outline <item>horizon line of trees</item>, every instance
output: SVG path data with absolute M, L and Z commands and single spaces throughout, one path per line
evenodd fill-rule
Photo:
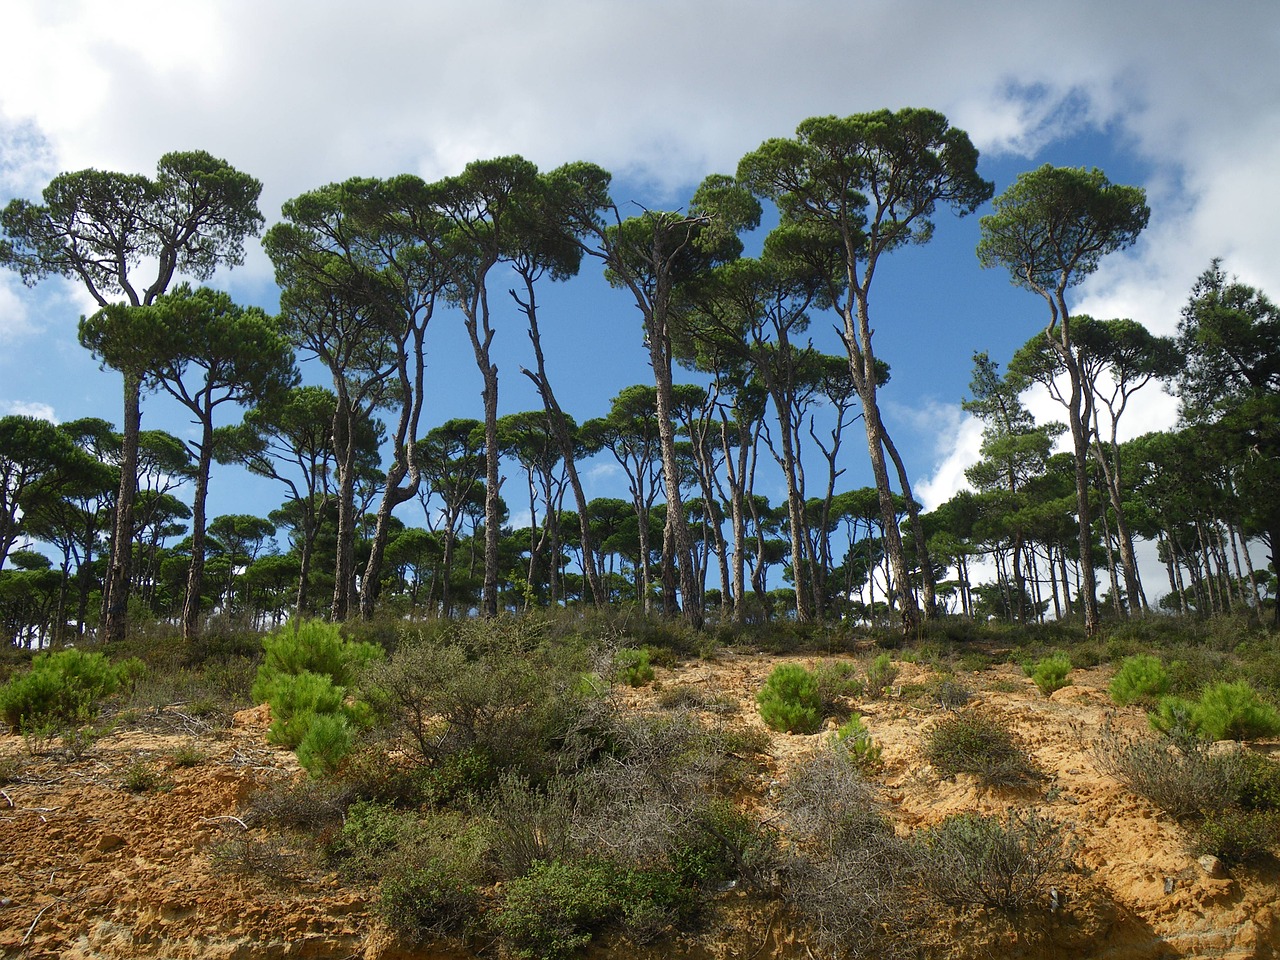
M 1065 295 L 1111 253 L 1132 245 L 1150 217 L 1142 189 L 1113 184 L 1098 170 L 1045 167 L 1021 175 L 982 219 L 978 260 L 1045 300 L 1047 320 L 1003 370 L 979 353 L 966 409 L 983 422 L 982 460 L 966 473 L 973 489 L 924 514 L 876 401 L 891 367 L 872 350 L 872 282 L 881 257 L 930 237 L 939 204 L 965 216 L 992 197 L 968 137 L 935 111 L 913 110 L 810 119 L 743 158 L 735 175 L 708 176 L 685 210 L 620 215 L 602 169 L 578 162 L 544 173 L 519 156 L 477 162 L 435 184 L 408 175 L 331 184 L 290 200 L 262 240 L 282 292 L 277 316 L 189 283 L 242 260 L 245 239 L 260 234 L 259 182 L 203 152 L 166 154 L 152 178 L 88 170 L 58 175 L 37 204 L 15 199 L 0 214 L 0 260 L 30 283 L 54 274 L 79 280 L 101 308 L 80 322 L 81 343 L 124 377 L 123 429 L 98 418 L 59 426 L 24 417 L 0 417 L 0 615 L 13 643 L 58 642 L 92 629 L 105 641 L 121 639 L 132 615 L 174 619 L 193 640 L 211 612 L 275 622 L 291 611 L 370 619 L 379 608 L 410 616 L 490 615 L 540 604 L 633 602 L 699 626 L 709 613 L 739 622 L 760 617 L 895 619 L 906 630 L 946 612 L 1024 620 L 1080 615 L 1090 632 L 1109 611 L 1120 617 L 1150 609 L 1135 557 L 1136 540 L 1155 540 L 1169 575 L 1168 605 L 1183 613 L 1275 604 L 1280 314 L 1264 294 L 1227 276 L 1216 260 L 1193 286 L 1175 338 L 1156 337 L 1136 322 L 1071 315 Z M 579 424 L 558 404 L 542 347 L 539 291 L 576 275 L 588 259 L 634 302 L 655 382 L 621 389 L 606 416 Z M 426 429 L 428 328 L 434 318 L 461 319 L 483 384 L 483 416 Z M 285 501 L 267 518 L 204 515 L 213 463 L 236 463 L 281 483 Z M 532 349 L 527 369 L 543 408 L 500 417 L 493 340 L 514 310 Z M 1180 397 L 1179 429 L 1119 443 L 1119 421 L 1135 391 L 1162 381 Z M 143 395 L 162 390 L 191 412 L 200 437 L 188 443 L 139 427 Z M 611 457 L 626 477 L 631 501 L 586 500 L 578 465 L 591 456 Z M 874 486 L 842 490 L 849 427 L 861 420 Z M 1020 399 L 1035 384 L 1061 403 L 1067 424 L 1035 424 Z M 767 201 L 779 216 L 758 257 L 743 256 L 742 234 L 758 227 Z M 785 500 L 773 505 L 755 489 L 761 455 L 783 475 Z M 843 351 L 824 354 L 808 333 L 812 317 L 834 318 Z M 333 386 L 301 386 L 297 356 L 319 360 Z M 426 527 L 407 527 L 395 511 L 418 502 Z M 969 574 L 985 557 L 996 581 L 974 585 Z M 58 564 L 18 544 L 44 543 L 62 553 Z M 1262 544 L 1271 569 L 1255 569 L 1249 544 Z M 676 383 L 677 366 L 695 373 L 701 385 Z M 529 527 L 507 524 L 517 499 Z M 777 567 L 790 586 L 768 588 Z M 1063 432 L 1071 452 L 1051 454 Z M 173 494 L 189 483 L 190 508 Z

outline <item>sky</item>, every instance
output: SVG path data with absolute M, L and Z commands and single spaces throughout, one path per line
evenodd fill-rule
M 226 0 L 195 4 L 142 0 L 3 0 L 0 6 L 0 202 L 38 195 L 57 172 L 87 168 L 154 174 L 157 158 L 171 150 L 204 149 L 263 181 L 261 208 L 270 226 L 291 196 L 353 176 L 450 176 L 475 159 L 519 153 L 545 169 L 585 159 L 611 170 L 619 209 L 680 208 L 706 174 L 733 171 L 740 157 L 771 137 L 790 136 L 805 117 L 914 106 L 940 110 L 979 147 L 979 171 L 1001 192 L 1020 174 L 1046 163 L 1102 168 L 1112 181 L 1145 187 L 1153 216 L 1134 248 L 1110 257 L 1071 297 L 1072 312 L 1136 319 L 1158 334 L 1172 334 L 1192 283 L 1215 256 L 1244 281 L 1280 296 L 1280 6 L 1272 0 L 1163 0 L 1153 3 L 1078 0 L 1069 7 L 1040 0 L 542 0 L 367 0 L 358 7 L 329 0 Z M 1004 271 L 980 269 L 974 251 L 984 210 L 963 220 L 940 210 L 932 243 L 893 254 L 881 266 L 871 298 L 876 348 L 894 372 L 881 397 L 884 415 L 926 509 L 953 495 L 976 456 L 981 430 L 961 409 L 977 350 L 1002 363 L 1048 320 L 1042 300 L 1011 285 Z M 27 413 L 62 421 L 93 415 L 120 422 L 120 381 L 77 344 L 76 321 L 93 306 L 75 285 L 54 279 L 27 290 L 13 273 L 0 271 L 0 414 Z M 635 307 L 588 266 L 581 277 L 542 294 L 548 366 L 563 407 L 581 421 L 607 412 L 610 398 L 628 384 L 652 382 Z M 481 413 L 479 381 L 457 317 L 441 316 L 428 335 L 433 392 L 426 425 Z M 514 309 L 497 321 L 501 413 L 533 408 L 537 401 L 518 370 L 533 359 Z M 270 511 L 282 497 L 271 481 L 228 475 L 211 485 L 210 514 Z M 210 281 L 241 301 L 275 309 L 277 293 L 267 257 L 251 242 L 245 264 Z M 1149 386 L 1126 417 L 1125 436 L 1170 427 L 1175 421 L 1174 399 Z M 192 428 L 172 402 L 155 395 L 145 400 L 143 425 L 190 436 Z M 855 426 L 844 459 L 848 487 L 871 483 L 863 439 Z M 588 472 L 588 496 L 623 496 L 616 473 L 599 461 Z M 839 350 L 830 318 L 817 316 L 811 331 L 824 350 Z M 1027 401 L 1041 418 L 1061 419 L 1046 397 Z

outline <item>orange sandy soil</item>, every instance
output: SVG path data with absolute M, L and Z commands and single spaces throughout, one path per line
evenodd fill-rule
M 318 960 L 450 960 L 468 955 L 399 943 L 372 919 L 368 891 L 344 885 L 321 864 L 280 883 L 230 870 L 211 854 L 221 843 L 261 833 L 238 822 L 254 789 L 275 778 L 300 775 L 293 754 L 268 744 L 266 708 L 242 712 L 230 729 L 208 730 L 174 706 L 101 739 L 75 761 L 54 750 L 41 753 L 20 736 L 0 736 L 0 878 L 0 957 L 71 960 L 314 958 Z M 1107 722 L 1122 732 L 1142 733 L 1146 722 L 1139 708 L 1116 709 L 1106 696 L 1110 668 L 1073 671 L 1070 685 L 1046 698 L 1011 664 L 959 677 L 975 694 L 970 708 L 1001 719 L 1016 731 L 1046 776 L 1029 788 L 990 790 L 966 776 L 942 780 L 920 756 L 921 733 L 945 714 L 918 692 L 933 676 L 926 666 L 902 663 L 894 696 L 855 704 L 883 751 L 882 794 L 900 832 L 928 826 L 958 811 L 999 813 L 1013 806 L 1033 806 L 1066 825 L 1078 842 L 1078 871 L 1063 879 L 1063 909 L 1010 921 L 981 910 L 947 912 L 919 941 L 922 955 L 953 960 L 988 957 L 1267 958 L 1280 954 L 1280 874 L 1274 861 L 1213 875 L 1184 850 L 1184 836 L 1173 820 L 1099 770 L 1090 748 Z M 643 955 L 787 960 L 806 956 L 804 946 L 778 919 L 775 906 L 736 891 L 721 896 L 712 929 L 693 942 L 670 945 Z M 639 707 L 650 703 L 664 685 L 689 684 L 739 702 L 741 708 L 724 722 L 761 728 L 753 696 L 775 664 L 791 659 L 812 666 L 817 658 L 728 653 L 659 672 L 655 685 L 622 694 Z M 819 748 L 826 732 L 809 736 L 771 734 L 771 748 L 758 773 L 763 804 L 792 763 Z M 136 794 L 122 786 L 132 765 L 141 760 L 173 786 Z M 175 754 L 186 747 L 204 756 L 195 766 L 178 766 Z M 1250 748 L 1280 754 L 1280 742 L 1250 744 Z M 591 956 L 640 956 L 631 948 Z

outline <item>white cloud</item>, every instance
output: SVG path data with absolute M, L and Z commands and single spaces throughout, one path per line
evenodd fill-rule
M 8 344 L 30 335 L 35 329 L 30 317 L 26 299 L 20 291 L 22 286 L 13 273 L 0 273 L 0 344 Z
M 914 485 L 916 497 L 926 511 L 931 511 L 947 501 L 962 489 L 970 488 L 963 472 L 979 460 L 982 437 L 982 423 L 973 416 L 962 412 L 957 405 L 950 418 L 951 424 L 939 433 L 941 455 L 932 473 Z
M 56 424 L 58 420 L 53 407 L 48 404 L 40 402 L 10 401 L 0 401 L 0 406 L 4 411 L 6 415 L 19 415 L 43 419 Z

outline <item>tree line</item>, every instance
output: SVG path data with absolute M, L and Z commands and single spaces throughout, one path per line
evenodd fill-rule
M 108 641 L 122 638 L 132 615 L 174 619 L 194 639 L 212 612 L 272 621 L 297 611 L 332 617 L 491 615 L 539 604 L 632 602 L 702 626 L 704 616 L 893 619 L 907 630 L 949 611 L 1022 620 L 1079 615 L 1091 631 L 1109 611 L 1122 616 L 1148 609 L 1133 543 L 1155 540 L 1169 573 L 1168 604 L 1183 612 L 1274 605 L 1275 569 L 1254 570 L 1250 543 L 1275 554 L 1279 360 L 1276 306 L 1213 263 L 1192 288 L 1176 338 L 1156 337 L 1135 321 L 1071 315 L 1066 292 L 1138 237 L 1150 217 L 1144 192 L 1091 170 L 1047 166 L 1022 174 L 982 218 L 978 260 L 1044 300 L 1046 320 L 1004 370 L 979 353 L 966 406 L 983 424 L 982 460 L 967 473 L 973 488 L 925 514 L 877 402 L 892 369 L 875 351 L 873 282 L 882 257 L 930 239 L 939 209 L 967 216 L 993 197 L 969 137 L 933 110 L 910 109 L 811 119 L 743 157 L 734 175 L 709 175 L 684 209 L 621 215 L 605 169 L 575 162 L 545 173 L 520 156 L 473 162 L 453 178 L 355 178 L 296 196 L 264 235 L 259 181 L 204 152 L 166 154 L 152 177 L 88 170 L 59 174 L 37 203 L 14 199 L 0 213 L 0 260 L 32 284 L 53 275 L 78 281 L 100 308 L 80 321 L 80 342 L 124 381 L 121 427 L 97 418 L 56 425 L 17 415 L 0 419 L 0 609 L 13 642 L 54 642 L 92 630 Z M 654 380 L 618 390 L 606 415 L 580 423 L 558 403 L 543 349 L 539 294 L 578 273 L 591 262 L 634 304 Z M 483 386 L 481 416 L 430 426 L 429 328 L 438 315 L 461 319 Z M 205 517 L 213 463 L 237 464 L 280 483 L 284 502 L 268 517 Z M 243 260 L 245 240 L 258 235 L 275 268 L 281 303 L 275 316 L 198 283 Z M 530 345 L 527 376 L 542 408 L 500 417 L 494 339 L 513 314 Z M 1179 429 L 1121 444 L 1118 424 L 1134 392 L 1156 382 L 1178 391 Z M 191 412 L 199 436 L 187 442 L 139 427 L 143 396 L 161 390 Z M 588 456 L 612 459 L 626 477 L 630 502 L 586 498 L 578 467 Z M 873 486 L 841 489 L 856 422 L 862 423 Z M 1067 424 L 1034 424 L 1021 398 L 1039 383 L 1061 404 Z M 786 501 L 773 505 L 755 488 L 762 456 L 782 472 Z M 843 351 L 824 354 L 807 333 L 812 318 L 835 319 Z M 757 257 L 744 256 L 743 236 L 759 226 L 767 203 L 777 217 Z M 301 385 L 298 358 L 319 361 L 331 386 Z M 994 563 L 995 581 L 974 585 L 969 573 L 983 557 Z M 426 527 L 408 527 L 396 513 L 416 501 Z M 17 545 L 39 542 L 61 552 L 60 563 Z M 1058 434 L 1070 434 L 1070 452 L 1052 454 Z M 770 590 L 771 571 L 780 568 L 789 587 Z M 509 527 L 515 502 L 530 526 Z

